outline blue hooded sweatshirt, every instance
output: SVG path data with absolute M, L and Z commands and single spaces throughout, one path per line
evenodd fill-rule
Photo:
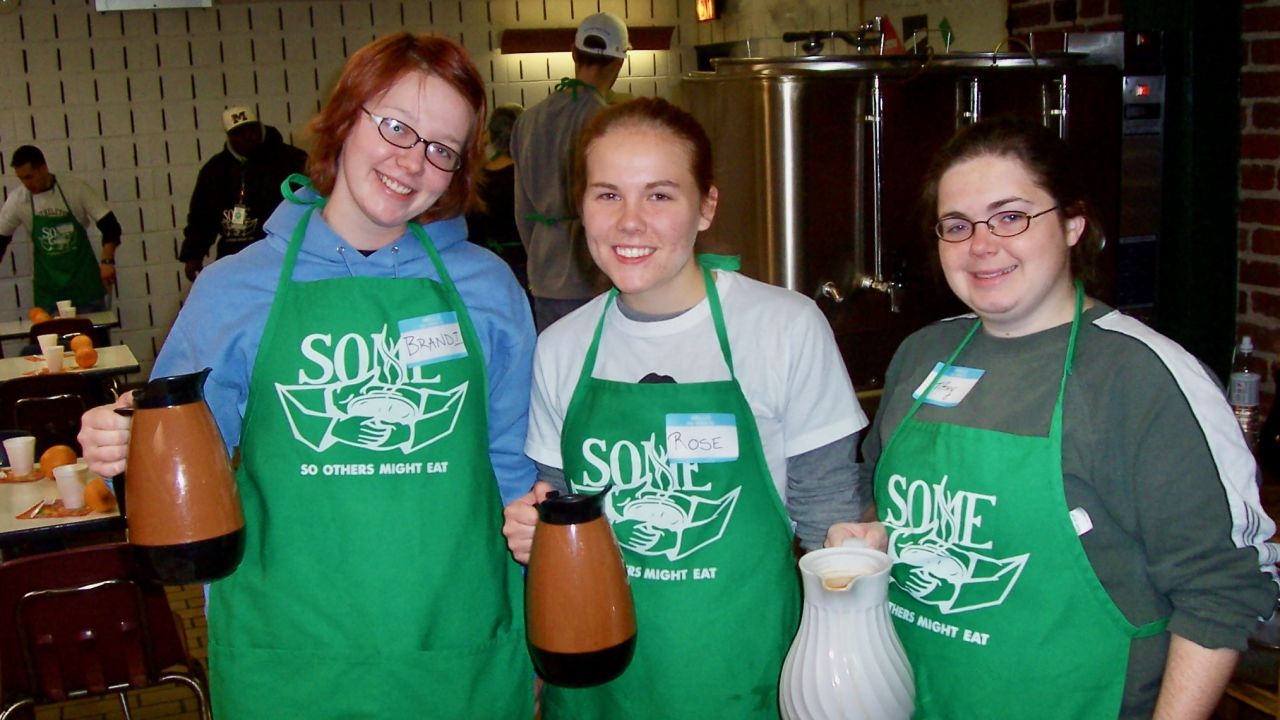
M 266 222 L 267 237 L 238 253 L 211 264 L 199 275 L 154 364 L 153 378 L 213 368 L 204 387 L 206 396 L 229 452 L 239 444 L 252 370 L 278 283 L 288 241 L 307 207 L 284 201 Z M 489 251 L 466 241 L 466 221 L 458 216 L 424 226 L 467 307 L 481 343 L 489 381 L 488 418 L 490 455 L 504 504 L 529 491 L 535 477 L 534 465 L 524 454 L 535 333 L 527 297 L 504 262 Z M 293 279 L 302 282 L 352 276 L 390 278 L 438 278 L 425 249 L 411 232 L 366 257 L 330 229 L 320 212 L 314 212 L 296 262 Z M 309 191 L 298 194 L 306 199 L 315 197 Z

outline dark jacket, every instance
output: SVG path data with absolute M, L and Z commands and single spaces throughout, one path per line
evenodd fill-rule
M 218 240 L 217 257 L 233 254 L 249 244 L 265 236 L 262 225 L 282 200 L 280 185 L 292 173 L 301 173 L 305 170 L 306 155 L 302 150 L 284 143 L 280 132 L 273 127 L 265 126 L 265 141 L 243 164 L 226 148 L 208 160 L 200 170 L 190 202 L 188 218 L 178 259 L 183 262 L 203 259 L 214 242 Z M 243 181 L 247 216 L 237 224 L 233 224 L 233 210 L 239 198 Z

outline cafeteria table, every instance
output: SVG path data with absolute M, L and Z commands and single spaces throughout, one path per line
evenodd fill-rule
M 55 482 L 43 478 L 32 482 L 0 482 L 0 551 L 16 546 L 56 542 L 87 533 L 122 529 L 125 525 L 117 506 L 109 512 L 92 511 L 85 515 L 53 518 L 21 519 L 17 517 L 41 501 L 54 502 L 58 497 Z
M 76 366 L 74 354 L 68 351 L 64 355 L 63 372 L 84 374 L 94 376 L 124 375 L 137 372 L 141 369 L 138 361 L 128 346 L 122 344 L 97 348 L 98 362 L 90 368 L 80 368 Z M 14 358 L 0 358 L 0 382 L 24 376 L 45 372 L 46 365 L 43 356 L 34 355 Z
M 27 339 L 32 323 L 28 318 L 17 320 L 0 322 L 0 341 L 18 339 Z M 95 328 L 99 330 L 120 327 L 118 309 L 112 309 L 89 313 L 80 316 L 91 320 Z M 0 345 L 0 358 L 3 358 L 2 345 Z

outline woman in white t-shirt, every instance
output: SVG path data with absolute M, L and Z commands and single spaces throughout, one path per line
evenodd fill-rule
M 504 532 L 515 559 L 527 562 L 537 516 L 535 505 L 552 489 L 592 494 L 611 488 L 604 504 L 631 578 L 639 630 L 633 662 L 618 679 L 592 688 L 567 691 L 548 685 L 544 694 L 546 717 L 777 717 L 777 677 L 798 621 L 799 591 L 794 565 L 793 537 L 805 548 L 820 547 L 828 525 L 861 516 L 855 460 L 857 434 L 866 424 L 830 329 L 812 300 L 731 271 L 732 259 L 693 255 L 697 234 L 711 225 L 717 207 L 709 140 L 695 118 L 660 98 L 644 98 L 605 109 L 582 130 L 575 158 L 575 191 L 591 255 L 615 287 L 547 329 L 538 341 L 526 452 L 538 463 L 540 480 L 529 494 L 507 506 Z

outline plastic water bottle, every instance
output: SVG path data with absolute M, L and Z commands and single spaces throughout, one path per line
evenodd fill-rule
M 1229 401 L 1243 433 L 1247 444 L 1251 450 L 1256 449 L 1260 430 L 1259 403 L 1261 380 L 1261 360 L 1253 355 L 1254 347 L 1250 336 L 1244 336 L 1235 355 L 1229 382 Z

